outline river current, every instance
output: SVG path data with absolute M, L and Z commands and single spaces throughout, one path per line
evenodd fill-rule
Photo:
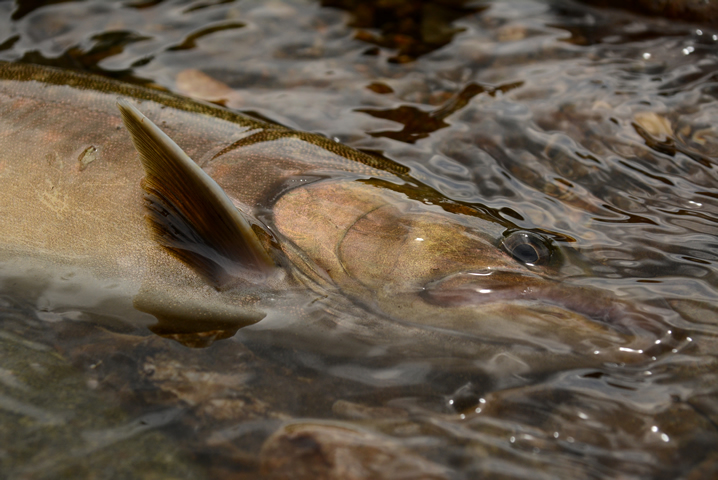
M 495 209 L 522 229 L 550 231 L 556 241 L 580 253 L 583 268 L 561 271 L 564 282 L 608 290 L 660 319 L 663 335 L 640 363 L 589 369 L 573 368 L 538 377 L 486 378 L 475 371 L 444 373 L 424 364 L 340 365 L 305 352 L 266 352 L 237 336 L 196 350 L 141 330 L 121 330 L 100 315 L 77 311 L 55 312 L 3 289 L 0 299 L 0 478 L 621 478 L 626 479 L 711 478 L 718 474 L 718 120 L 718 30 L 714 27 L 564 1 L 218 0 L 0 1 L 0 60 L 33 63 L 99 74 L 205 100 L 299 130 L 314 132 L 405 165 L 413 176 L 455 201 Z M 336 464 L 327 469 L 318 464 L 329 458 Z

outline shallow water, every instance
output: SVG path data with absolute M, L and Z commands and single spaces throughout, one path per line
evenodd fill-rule
M 80 311 L 57 312 L 14 295 L 7 285 L 0 298 L 0 471 L 9 478 L 153 476 L 187 478 L 253 478 L 281 474 L 295 465 L 316 465 L 331 449 L 358 478 L 571 478 L 710 478 L 718 472 L 718 283 L 715 266 L 718 256 L 718 32 L 703 26 L 556 1 L 486 2 L 130 1 L 0 2 L 0 58 L 88 71 L 169 90 L 219 103 L 293 128 L 320 133 L 360 149 L 378 153 L 411 169 L 412 175 L 453 200 L 492 209 L 521 228 L 545 230 L 577 257 L 558 270 L 566 284 L 595 286 L 612 291 L 657 321 L 656 344 L 635 365 L 606 364 L 599 368 L 573 368 L 540 376 L 487 377 L 480 368 L 456 371 L 416 360 L 387 364 L 370 358 L 352 365 L 299 349 L 274 349 L 240 334 L 204 349 L 191 349 L 111 317 Z

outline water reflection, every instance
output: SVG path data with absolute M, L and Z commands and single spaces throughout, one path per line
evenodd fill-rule
M 516 477 L 673 478 L 684 474 L 707 478 L 718 469 L 717 313 L 718 193 L 715 165 L 718 154 L 718 30 L 595 8 L 571 2 L 391 2 L 295 1 L 0 2 L 0 58 L 94 72 L 179 92 L 254 113 L 287 126 L 317 132 L 394 160 L 458 205 L 475 205 L 523 230 L 552 232 L 556 241 L 574 253 L 559 274 L 572 288 L 599 286 L 660 321 L 654 345 L 641 352 L 638 365 L 605 364 L 600 368 L 573 368 L 553 373 L 490 377 L 481 365 L 457 364 L 449 355 L 441 365 L 399 360 L 387 362 L 380 351 L 353 365 L 334 357 L 237 338 L 214 343 L 204 350 L 191 350 L 115 319 L 90 312 L 44 312 L 9 295 L 2 299 L 0 397 L 4 441 L 0 441 L 0 464 L 12 474 L 50 477 L 70 472 L 80 477 L 99 471 L 134 474 L 152 463 L 160 474 L 181 477 L 275 474 L 302 465 L 331 465 L 330 473 L 352 466 L 381 465 L 388 473 L 411 464 L 428 478 Z M 490 360 L 495 365 L 521 361 L 507 352 Z M 114 451 L 134 461 L 122 465 Z
M 465 0 L 439 1 L 408 1 L 388 2 L 380 0 L 365 1 L 343 0 L 322 0 L 321 6 L 339 8 L 351 12 L 352 18 L 348 25 L 355 28 L 355 39 L 391 50 L 392 54 L 387 58 L 390 63 L 406 63 L 446 45 L 459 33 L 465 30 L 455 22 L 463 17 L 476 14 L 488 7 L 471 5 Z M 379 49 L 375 47 L 364 51 L 365 55 L 379 55 Z

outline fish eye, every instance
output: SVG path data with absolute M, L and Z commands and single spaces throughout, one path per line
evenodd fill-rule
M 535 265 L 547 263 L 551 256 L 551 250 L 548 241 L 540 235 L 526 231 L 512 231 L 506 235 L 502 242 L 504 249 L 518 261 L 526 264 Z

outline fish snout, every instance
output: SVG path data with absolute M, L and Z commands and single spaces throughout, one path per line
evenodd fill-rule
M 509 304 L 523 304 L 529 307 L 552 306 L 581 316 L 591 321 L 608 327 L 624 335 L 643 335 L 649 332 L 656 335 L 660 330 L 657 320 L 647 313 L 640 311 L 630 303 L 617 297 L 611 292 L 594 287 L 570 285 L 554 280 L 548 279 L 522 269 L 507 269 L 503 268 L 460 272 L 426 284 L 421 295 L 428 303 L 442 307 L 483 307 L 502 303 Z

